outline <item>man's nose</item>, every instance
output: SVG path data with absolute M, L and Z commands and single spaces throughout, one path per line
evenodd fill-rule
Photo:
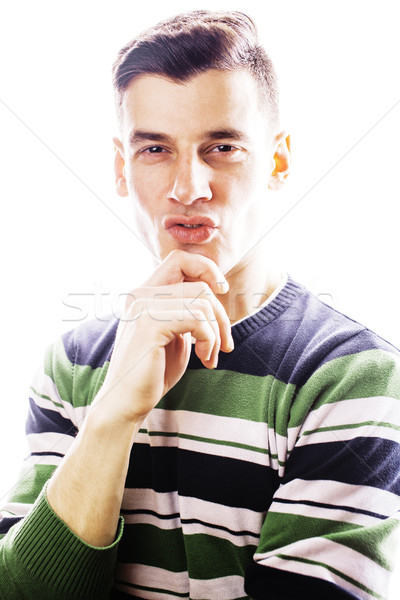
M 209 201 L 212 197 L 210 185 L 210 168 L 198 155 L 186 156 L 179 158 L 175 161 L 170 190 L 168 198 L 186 205 L 191 204 L 197 200 Z

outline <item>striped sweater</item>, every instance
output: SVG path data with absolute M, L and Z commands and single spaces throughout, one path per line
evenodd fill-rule
M 60 337 L 46 352 L 44 365 L 32 384 L 27 429 L 30 451 L 19 480 L 3 509 L 0 525 L 0 598 L 9 600 L 25 598 L 58 599 L 84 599 L 215 600 L 322 598 L 386 599 L 399 530 L 400 500 L 400 355 L 395 348 L 364 327 L 326 305 L 289 277 L 281 291 L 260 310 L 232 327 L 236 350 L 229 354 L 221 353 L 217 370 L 206 370 L 192 351 L 188 368 L 181 380 L 148 415 L 133 445 L 116 540 L 109 548 L 94 548 L 84 543 L 54 514 L 46 499 L 46 483 L 69 448 L 106 376 L 117 325 L 116 318 L 88 321 Z

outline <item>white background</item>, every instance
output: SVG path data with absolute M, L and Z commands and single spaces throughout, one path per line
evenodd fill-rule
M 270 251 L 265 263 L 277 259 L 292 275 L 335 306 L 400 346 L 398 251 L 399 209 L 400 47 L 398 2 L 394 1 L 339 0 L 227 1 L 197 3 L 187 0 L 156 4 L 131 0 L 54 2 L 25 0 L 2 5 L 0 24 L 0 76 L 1 312 L 1 461 L 0 498 L 10 488 L 24 454 L 23 433 L 29 383 L 47 345 L 60 333 L 74 327 L 77 319 L 106 313 L 114 308 L 114 296 L 141 282 L 152 265 L 150 256 L 134 234 L 129 202 L 114 193 L 112 135 L 116 134 L 110 72 L 116 51 L 139 31 L 155 22 L 185 10 L 204 8 L 247 11 L 258 24 L 261 41 L 270 53 L 280 77 L 283 123 L 292 136 L 293 170 L 286 192 L 277 194 L 275 207 L 267 226 Z

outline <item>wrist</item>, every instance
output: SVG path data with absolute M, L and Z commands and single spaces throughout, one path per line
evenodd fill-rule
M 86 434 L 92 435 L 101 440 L 104 444 L 109 440 L 114 442 L 127 443 L 133 444 L 135 437 L 141 426 L 145 417 L 128 418 L 125 414 L 121 414 L 116 411 L 102 410 L 101 403 L 103 398 L 99 397 L 91 408 L 85 420 L 84 427 Z

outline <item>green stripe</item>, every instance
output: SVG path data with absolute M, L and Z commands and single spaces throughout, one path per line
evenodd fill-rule
M 159 568 L 178 573 L 187 571 L 185 547 L 181 528 L 167 529 L 162 529 L 150 524 L 129 524 L 125 523 L 124 527 L 125 533 L 119 545 L 119 562 L 128 563 L 142 564 Z
M 187 439 L 200 442 L 239 448 L 256 452 L 269 455 L 272 458 L 277 458 L 277 455 L 272 455 L 267 448 L 261 448 L 248 445 L 236 442 L 225 440 L 221 440 L 186 434 L 175 432 L 152 431 L 148 431 L 145 429 L 140 429 L 140 433 L 146 433 L 150 436 L 170 437 L 175 437 L 183 439 Z
M 252 563 L 253 557 L 256 547 L 255 545 L 237 546 L 227 540 L 205 534 L 187 534 L 185 537 L 185 544 L 188 557 L 190 557 L 189 570 L 191 579 L 208 580 L 223 577 L 236 576 L 240 576 L 244 577 L 246 568 Z
M 29 504 L 33 504 L 38 496 L 47 480 L 51 477 L 56 468 L 55 465 L 34 464 L 26 467 L 22 470 L 17 483 L 10 492 L 7 498 L 7 502 L 15 502 Z
M 334 533 L 323 536 L 328 539 L 341 544 L 353 550 L 366 557 L 388 571 L 392 571 L 393 565 L 391 561 L 398 544 L 398 538 L 400 527 L 400 523 L 397 519 L 389 518 L 382 521 L 373 526 L 360 528 L 356 531 L 352 531 L 351 534 L 344 533 L 339 535 Z
M 90 405 L 95 397 L 104 381 L 108 369 L 109 363 L 107 362 L 101 368 L 93 369 L 89 366 L 84 366 L 76 365 L 74 371 L 74 393 L 73 402 L 75 407 L 81 407 Z
M 400 426 L 396 425 L 392 423 L 375 421 L 364 421 L 366 422 L 344 424 L 335 426 L 326 427 L 322 427 L 312 430 L 305 431 L 302 435 L 302 437 L 308 435 L 321 432 L 343 430 L 350 429 L 354 429 L 366 426 L 380 427 L 384 427 L 398 431 L 400 431 Z
M 390 571 L 392 566 L 388 559 L 390 544 L 389 540 L 392 536 L 394 541 L 400 526 L 399 520 L 393 519 L 379 520 L 376 525 L 365 527 L 357 524 L 306 516 L 269 511 L 262 530 L 260 542 L 257 552 L 262 554 L 274 551 L 299 541 L 312 538 L 325 538 L 349 548 L 368 558 L 383 568 Z M 381 543 L 385 540 L 385 548 Z M 336 510 L 341 510 L 339 505 Z M 395 548 L 395 540 L 392 547 Z
M 331 566 L 321 562 L 299 557 L 294 557 L 282 554 L 279 554 L 276 556 L 284 560 L 293 561 L 308 564 L 314 565 L 322 567 L 335 574 L 367 593 L 371 595 L 380 600 L 386 600 L 385 598 L 364 585 Z
M 60 408 L 64 408 L 62 404 L 57 402 L 52 398 L 49 397 L 49 396 L 42 394 L 41 394 L 32 386 L 30 386 L 30 389 L 36 396 L 49 401 L 53 403 L 56 406 Z
M 125 533 L 119 545 L 119 562 L 140 564 L 159 568 L 178 573 L 189 571 L 191 578 L 205 580 L 234 575 L 244 576 L 245 569 L 251 563 L 256 547 L 255 545 L 237 546 L 226 540 L 208 534 L 190 534 L 186 533 L 184 538 L 181 528 L 163 530 L 153 525 L 141 524 L 125 524 Z M 187 558 L 191 558 L 188 565 Z
M 160 401 L 157 407 L 169 410 L 185 410 L 217 416 L 242 419 L 263 423 L 275 428 L 281 435 L 285 436 L 287 432 L 287 421 L 296 387 L 292 384 L 286 384 L 276 379 L 271 375 L 263 377 L 223 370 L 198 369 L 186 371 L 181 379 Z
M 262 529 L 260 541 L 257 552 L 262 554 L 271 552 L 307 538 L 318 538 L 324 536 L 331 538 L 337 533 L 349 533 L 354 536 L 355 530 L 363 528 L 362 526 L 329 519 L 325 519 L 293 514 L 276 512 L 271 510 L 268 513 Z
M 357 398 L 367 398 L 383 396 L 399 399 L 400 373 L 396 357 L 392 354 L 383 350 L 369 350 L 334 359 L 320 367 L 299 390 L 291 409 L 289 426 L 294 427 L 301 425 L 309 412 L 317 409 L 326 404 Z
M 56 386 L 62 400 L 71 404 L 75 407 L 82 407 L 90 405 L 103 383 L 109 366 L 109 362 L 105 362 L 103 366 L 93 370 L 89 365 L 73 365 L 68 358 L 63 344 L 62 339 L 58 339 L 47 351 L 45 355 L 45 373 L 52 379 Z

